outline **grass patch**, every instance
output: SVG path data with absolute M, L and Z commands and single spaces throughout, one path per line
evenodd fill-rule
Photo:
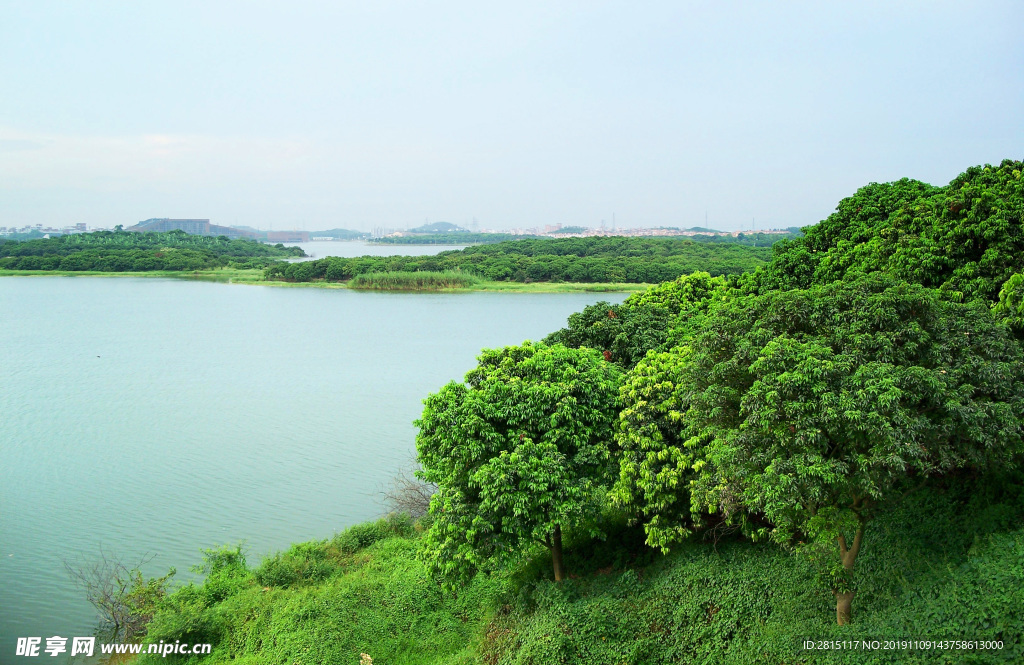
M 480 284 L 481 280 L 476 276 L 459 271 L 398 271 L 367 273 L 353 277 L 348 283 L 349 287 L 355 289 L 378 290 L 399 290 L 406 291 L 460 289 L 472 288 Z
M 499 281 L 484 281 L 473 290 L 526 293 L 567 293 L 590 292 L 594 293 L 639 292 L 650 288 L 651 284 L 641 283 L 586 283 L 564 282 L 533 282 L 527 283 Z
M 608 538 L 600 542 L 580 533 L 570 538 L 566 561 L 570 579 L 554 584 L 545 552 L 531 551 L 512 569 L 479 576 L 455 593 L 442 591 L 415 556 L 422 526 L 400 515 L 352 527 L 330 539 L 298 544 L 250 569 L 237 549 L 207 550 L 204 584 L 184 586 L 170 596 L 151 625 L 147 642 L 211 642 L 215 651 L 204 658 L 142 656 L 135 662 L 252 665 L 267 663 L 359 663 L 359 653 L 369 653 L 376 663 L 438 665 L 579 663 L 605 665 L 661 663 L 835 665 L 1022 662 L 1024 658 L 1024 573 L 1023 488 L 1017 475 L 1008 478 L 958 479 L 935 483 L 908 496 L 901 507 L 872 521 L 870 539 L 860 557 L 853 625 L 836 627 L 834 601 L 811 560 L 769 543 L 753 543 L 732 533 L 712 542 L 700 536 L 683 543 L 667 557 L 643 545 L 643 531 L 612 513 L 606 514 Z M 937 639 L 1002 640 L 1001 650 L 949 650 L 805 651 L 801 644 L 808 638 L 835 640 Z

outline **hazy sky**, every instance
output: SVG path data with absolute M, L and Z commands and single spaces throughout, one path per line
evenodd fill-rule
M 78 1 L 0 0 L 0 227 L 27 224 L 112 226 L 154 217 L 202 217 L 218 224 L 248 224 L 262 228 L 407 227 L 428 219 L 497 228 L 561 223 L 595 226 L 615 215 L 618 226 L 703 225 L 724 229 L 799 226 L 818 222 L 861 185 L 907 177 L 943 185 L 969 166 L 1024 156 L 1024 2 L 1001 2 L 824 2 L 389 2 Z

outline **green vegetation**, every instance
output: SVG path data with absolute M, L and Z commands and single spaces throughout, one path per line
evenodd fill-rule
M 858 609 L 853 626 L 837 626 L 817 562 L 769 543 L 755 543 L 726 532 L 709 532 L 709 539 L 690 539 L 665 556 L 643 545 L 643 531 L 609 515 L 603 523 L 607 539 L 574 538 L 566 551 L 566 567 L 574 573 L 561 583 L 554 582 L 545 549 L 530 550 L 506 571 L 477 576 L 456 592 L 443 591 L 417 556 L 422 540 L 413 523 L 399 517 L 358 525 L 328 540 L 298 544 L 249 568 L 232 547 L 205 554 L 206 583 L 180 588 L 153 620 L 146 642 L 210 642 L 215 652 L 204 658 L 141 656 L 137 663 L 359 663 L 359 653 L 368 653 L 376 663 L 420 664 L 521 663 L 579 663 L 607 665 L 679 662 L 765 664 L 1014 663 L 1024 659 L 1024 566 L 1020 563 L 1024 544 L 1024 478 L 954 476 L 916 490 L 895 510 L 878 516 L 870 543 L 857 562 L 866 579 L 858 588 Z M 968 639 L 1004 641 L 1000 651 L 920 649 L 826 652 L 801 650 L 803 640 Z
M 551 552 L 555 581 L 563 580 L 562 527 L 578 529 L 600 515 L 602 494 L 611 483 L 613 470 L 609 441 L 622 374 L 595 351 L 527 344 L 482 352 L 477 368 L 467 374 L 465 384 L 452 382 L 426 399 L 417 439 L 418 458 L 422 466 L 421 478 L 439 488 L 431 504 L 432 524 L 426 538 L 424 556 L 429 568 L 444 579 L 464 581 L 482 569 L 491 569 L 494 562 L 517 557 L 520 550 L 530 543 L 540 544 Z
M 429 271 L 417 272 L 390 272 L 366 273 L 358 275 L 348 282 L 349 287 L 355 289 L 380 290 L 432 290 L 469 288 L 479 285 L 481 280 L 473 275 L 453 270 L 433 272 Z
M 618 364 L 624 369 L 631 369 L 651 350 L 667 350 L 675 345 L 676 331 L 683 329 L 691 318 L 705 311 L 713 300 L 723 298 L 728 291 L 725 277 L 712 277 L 707 273 L 693 273 L 651 288 L 631 296 L 618 306 L 602 301 L 570 316 L 567 327 L 549 335 L 544 341 L 551 344 L 562 344 L 573 348 L 588 347 L 603 351 L 608 359 Z
M 128 564 L 110 553 L 101 549 L 98 557 L 92 560 L 83 559 L 73 563 L 65 560 L 65 567 L 71 579 L 85 594 L 86 598 L 95 608 L 101 619 L 100 632 L 111 641 L 136 641 L 147 633 L 148 627 L 159 606 L 166 600 L 170 579 L 177 573 L 173 568 L 163 577 L 144 579 L 140 569 L 151 560 L 153 556 L 143 557 L 133 564 Z
M 999 166 L 972 167 L 942 188 L 908 179 L 882 184 L 872 183 L 841 202 L 834 213 L 817 225 L 805 229 L 805 237 L 775 245 L 770 267 L 740 283 L 746 288 L 762 292 L 782 288 L 803 288 L 847 278 L 851 275 L 881 271 L 907 281 L 942 290 L 950 299 L 962 301 L 977 297 L 994 304 L 1002 287 L 1013 274 L 1021 272 L 1020 258 L 1024 249 L 1024 184 L 1021 175 L 1024 162 L 1006 160 Z
M 162 599 L 146 640 L 210 641 L 218 647 L 208 662 L 354 662 L 360 652 L 389 663 L 818 663 L 987 663 L 1024 661 L 1024 332 L 1022 328 L 1024 217 L 1020 161 L 970 169 L 945 188 L 906 181 L 865 187 L 804 236 L 776 245 L 770 263 L 747 273 L 691 273 L 629 297 L 620 307 L 602 303 L 576 314 L 545 342 L 482 352 L 478 369 L 426 399 L 417 443 L 422 479 L 437 485 L 427 515 L 416 523 L 398 517 L 352 529 L 329 541 L 295 546 L 250 571 L 234 550 L 228 566 L 207 565 L 208 579 Z M 654 265 L 670 245 L 602 245 L 585 238 L 558 255 L 542 241 L 519 241 L 515 256 L 629 257 L 637 249 Z M 1001 647 L 804 650 L 804 640 L 994 640 Z M 493 245 L 462 256 L 509 259 L 509 252 Z
M 839 623 L 848 623 L 854 590 L 853 571 L 869 521 L 892 504 L 911 482 L 968 468 L 982 471 L 1011 465 L 1020 453 L 1024 390 L 1024 357 L 1018 344 L 984 305 L 943 302 L 935 291 L 879 275 L 819 287 L 730 299 L 704 316 L 687 344 L 665 354 L 650 355 L 638 365 L 625 391 L 617 442 L 622 451 L 619 503 L 640 510 L 650 545 L 666 550 L 711 516 L 736 522 L 750 535 L 783 543 L 802 541 L 814 546 L 839 542 L 833 585 Z
M 168 600 L 163 611 L 151 623 L 147 642 L 213 643 L 215 650 L 206 662 L 264 663 L 269 662 L 358 663 L 360 652 L 367 652 L 380 663 L 473 663 L 474 644 L 486 626 L 487 605 L 500 588 L 499 580 L 476 580 L 454 598 L 432 582 L 416 558 L 417 539 L 411 520 L 394 516 L 376 523 L 357 525 L 325 541 L 304 543 L 263 561 L 256 569 L 249 569 L 239 548 L 207 550 L 201 570 L 208 572 L 204 584 L 181 587 Z M 138 663 L 177 661 L 144 655 Z
M 299 247 L 273 246 L 247 240 L 231 240 L 223 236 L 198 236 L 179 231 L 160 233 L 137 233 L 118 230 L 69 235 L 54 238 L 23 241 L 0 241 L 0 269 L 30 271 L 89 271 L 112 272 L 189 271 L 226 267 L 241 269 L 264 268 L 288 258 L 306 256 Z
M 268 279 L 302 282 L 315 281 L 344 281 L 365 273 L 461 270 L 491 281 L 604 283 L 609 282 L 658 283 L 700 270 L 716 275 L 734 274 L 755 269 L 764 264 L 770 255 L 770 249 L 727 244 L 711 245 L 675 238 L 592 237 L 581 238 L 522 240 L 470 247 L 429 256 L 401 256 L 344 258 L 333 257 L 287 265 L 276 265 L 267 269 Z
M 783 233 L 763 233 L 757 232 L 745 233 L 741 232 L 736 235 L 700 234 L 688 237 L 698 242 L 736 244 L 759 247 L 772 247 L 775 243 L 785 240 L 791 240 L 801 237 L 802 233 L 799 229 L 792 228 Z

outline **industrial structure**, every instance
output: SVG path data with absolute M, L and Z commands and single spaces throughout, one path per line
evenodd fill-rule
M 209 219 L 185 219 L 153 218 L 143 221 L 125 230 L 135 232 L 163 232 L 180 230 L 190 234 L 206 236 L 225 236 L 231 239 L 245 238 L 256 239 L 257 235 L 251 232 L 235 228 L 210 224 Z

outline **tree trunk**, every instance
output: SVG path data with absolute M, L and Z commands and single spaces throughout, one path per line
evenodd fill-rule
M 855 592 L 851 591 L 843 593 L 834 592 L 836 599 L 836 615 L 838 625 L 846 625 L 850 623 L 852 615 L 852 602 Z
M 555 525 L 551 550 L 553 562 L 554 576 L 556 582 L 561 582 L 564 578 L 561 534 L 560 525 Z
M 840 533 L 837 538 L 840 554 L 841 563 L 847 572 L 852 572 L 858 554 L 861 547 L 866 520 L 859 518 L 858 527 L 852 545 L 848 548 L 844 533 Z M 842 592 L 836 589 L 832 591 L 836 598 L 836 615 L 838 625 L 846 625 L 850 623 L 852 618 L 852 600 L 855 594 L 853 590 Z

